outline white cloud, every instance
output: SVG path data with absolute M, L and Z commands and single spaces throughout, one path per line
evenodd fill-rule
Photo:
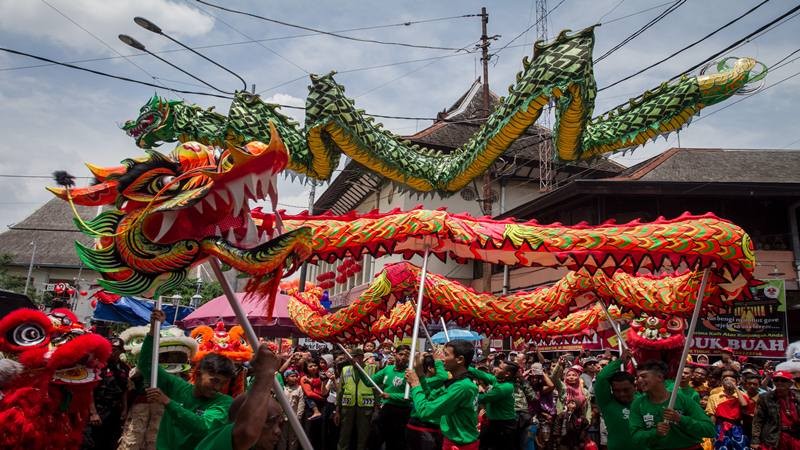
M 47 0 L 48 3 L 119 51 L 130 53 L 126 46 L 118 41 L 117 35 L 121 33 L 130 34 L 146 44 L 148 48 L 157 49 L 171 44 L 168 40 L 158 37 L 134 24 L 133 17 L 140 16 L 147 18 L 157 24 L 168 34 L 177 38 L 199 36 L 208 33 L 214 26 L 214 19 L 187 5 L 167 0 L 118 0 L 108 1 L 86 0 Z M 111 53 L 109 49 L 60 14 L 43 1 L 0 0 L 0 26 L 5 32 L 45 40 L 84 53 Z

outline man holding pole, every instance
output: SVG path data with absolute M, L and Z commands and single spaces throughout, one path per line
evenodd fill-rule
M 444 366 L 452 375 L 451 379 L 445 382 L 442 388 L 430 391 L 426 396 L 425 389 L 421 386 L 422 358 L 415 360 L 415 370 L 407 369 L 406 378 L 411 387 L 411 394 L 414 406 L 420 420 L 427 422 L 439 422 L 443 438 L 443 449 L 454 450 L 479 450 L 477 423 L 477 387 L 467 376 L 474 352 L 473 344 L 463 340 L 455 340 L 447 343 L 445 347 Z
M 211 431 L 226 424 L 228 420 L 228 411 L 233 399 L 219 392 L 228 385 L 235 372 L 235 367 L 232 361 L 222 355 L 211 353 L 200 360 L 197 367 L 196 380 L 194 385 L 158 367 L 152 368 L 151 356 L 153 351 L 153 334 L 158 332 L 158 326 L 166 319 L 162 310 L 154 310 L 151 317 L 151 334 L 144 339 L 137 365 L 145 380 L 149 380 L 152 369 L 158 370 L 157 387 L 149 387 L 146 392 L 148 401 L 152 403 L 159 403 L 165 405 L 165 411 L 160 424 L 156 446 L 158 450 L 195 449 L 198 443 Z
M 637 376 L 639 387 L 644 394 L 633 401 L 630 416 L 630 427 L 632 444 L 637 448 L 656 450 L 684 449 L 701 450 L 701 440 L 716 436 L 715 426 L 699 405 L 678 391 L 674 408 L 669 408 L 670 392 L 666 388 L 664 380 L 669 370 L 664 362 L 652 360 L 639 366 Z

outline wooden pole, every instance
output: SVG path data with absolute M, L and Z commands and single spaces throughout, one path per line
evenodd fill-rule
M 160 328 L 161 324 L 160 321 L 155 321 L 151 329 L 152 335 L 152 347 L 151 362 L 150 385 L 151 388 L 156 388 L 158 376 L 159 360 L 160 332 Z M 155 308 L 157 310 L 161 310 L 162 304 L 162 296 L 159 296 L 156 301 Z

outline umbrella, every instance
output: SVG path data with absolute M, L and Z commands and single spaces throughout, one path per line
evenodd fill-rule
M 7 314 L 17 309 L 22 308 L 37 309 L 36 305 L 25 295 L 9 291 L 0 290 L 0 318 L 4 317 Z
M 479 341 L 483 338 L 481 335 L 473 331 L 461 329 L 448 329 L 448 333 L 450 340 L 454 340 Z M 436 344 L 443 344 L 447 342 L 447 340 L 444 331 L 442 331 L 435 334 L 431 337 L 432 342 Z
M 265 302 L 249 299 L 245 299 L 246 293 L 235 293 L 241 303 L 246 314 L 259 336 L 279 337 L 300 336 L 306 336 L 299 332 L 289 317 L 287 307 L 289 296 L 282 294 L 277 295 L 272 319 L 268 319 L 265 308 Z M 221 320 L 228 328 L 239 323 L 226 297 L 222 295 L 204 304 L 182 320 L 177 323 L 187 329 L 203 325 L 213 326 Z

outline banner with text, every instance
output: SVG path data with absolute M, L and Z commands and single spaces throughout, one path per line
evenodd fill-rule
M 722 348 L 730 347 L 736 355 L 769 358 L 784 358 L 788 343 L 787 332 L 785 284 L 784 280 L 764 280 L 764 284 L 753 289 L 753 300 L 736 302 L 714 314 L 710 314 L 698 321 L 691 350 L 692 353 L 714 355 L 720 353 Z

